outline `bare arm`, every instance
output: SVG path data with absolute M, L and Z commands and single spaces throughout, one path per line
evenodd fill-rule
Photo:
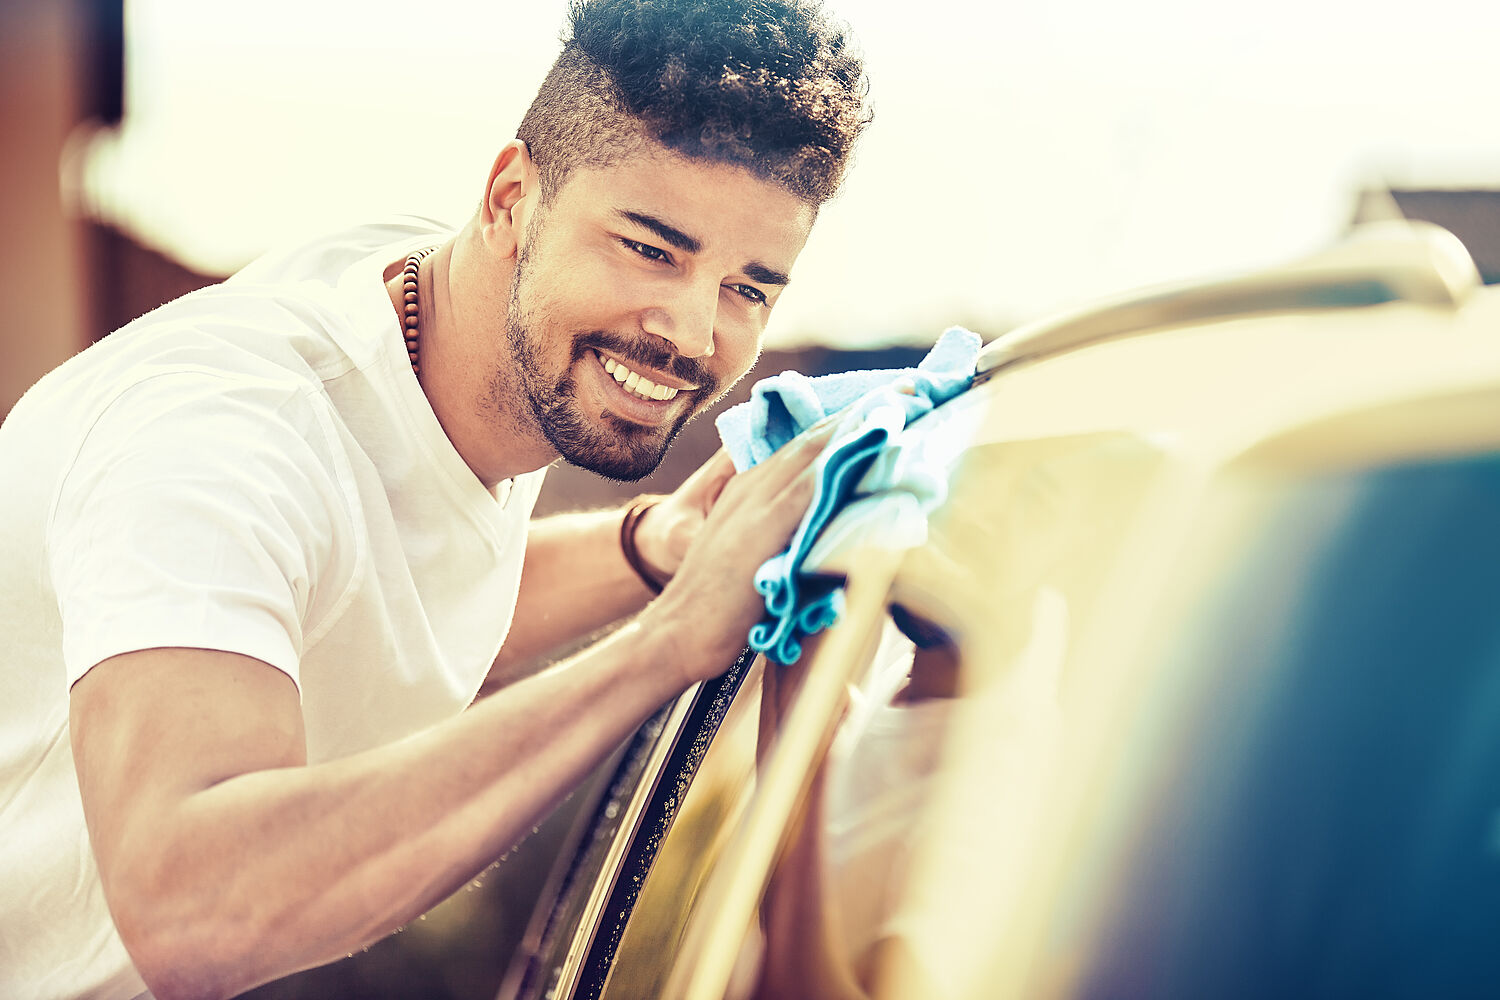
M 664 700 L 725 667 L 758 614 L 750 578 L 756 565 L 784 545 L 812 494 L 811 464 L 826 434 L 791 448 L 725 485 L 690 552 L 661 597 L 610 639 L 447 722 L 392 745 L 324 764 L 306 766 L 297 693 L 286 675 L 246 656 L 199 650 L 149 650 L 105 660 L 74 685 L 71 717 L 74 752 L 90 833 L 111 912 L 138 969 L 157 997 L 224 996 L 358 949 L 420 914 L 514 843 L 580 778 Z
M 621 513 L 618 509 L 553 516 L 531 523 L 521 583 L 510 631 L 480 693 L 486 696 L 537 670 L 550 657 L 608 625 L 640 610 L 652 595 L 624 559 L 619 543 Z
M 525 675 L 545 656 L 639 610 L 653 595 L 626 561 L 620 548 L 622 509 L 553 516 L 534 522 L 530 528 L 519 596 L 510 632 L 481 693 L 489 694 Z M 658 581 L 672 578 L 734 469 L 726 452 L 717 453 L 676 491 L 643 516 L 635 532 L 639 550 Z

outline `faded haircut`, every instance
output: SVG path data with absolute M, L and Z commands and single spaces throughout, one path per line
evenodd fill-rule
M 857 136 L 869 121 L 863 65 L 844 26 L 831 20 L 815 0 L 572 0 L 564 47 L 517 130 L 539 172 L 542 202 L 548 203 L 576 166 L 606 167 L 637 151 L 649 139 L 688 158 L 740 165 L 816 207 L 832 197 L 844 177 Z

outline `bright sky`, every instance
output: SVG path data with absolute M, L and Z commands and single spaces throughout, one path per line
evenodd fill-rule
M 853 26 L 866 54 L 876 115 L 844 191 L 824 212 L 772 323 L 772 343 L 822 341 L 851 346 L 928 339 L 954 321 L 994 336 L 1021 320 L 1128 288 L 1282 261 L 1331 242 L 1347 223 L 1356 190 L 1369 183 L 1500 186 L 1500 73 L 1495 72 L 1500 5 L 1487 0 L 1431 0 L 1417 7 L 1380 0 L 1267 0 L 1223 14 L 1196 0 L 1063 0 L 1011 4 L 964 0 L 828 0 Z M 129 0 L 129 116 L 125 132 L 93 161 L 95 194 L 145 238 L 209 270 L 233 269 L 267 247 L 384 213 L 415 212 L 459 222 L 477 203 L 492 156 L 512 132 L 556 50 L 564 11 L 561 0 L 430 0 L 426 2 Z

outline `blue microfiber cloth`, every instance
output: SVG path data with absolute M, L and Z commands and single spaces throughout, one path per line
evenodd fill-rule
M 755 574 L 754 584 L 765 599 L 768 616 L 750 630 L 749 646 L 784 664 L 794 663 L 801 653 L 800 639 L 833 624 L 842 612 L 842 587 L 838 580 L 805 571 L 807 555 L 830 519 L 853 500 L 892 507 L 887 516 L 908 516 L 913 503 L 925 513 L 944 498 L 945 478 L 908 457 L 894 440 L 905 426 L 969 387 L 981 342 L 975 333 L 956 327 L 947 330 L 916 368 L 858 371 L 810 378 L 791 371 L 765 379 L 753 386 L 750 400 L 721 414 L 715 425 L 738 470 L 758 464 L 802 431 L 831 413 L 842 412 L 832 440 L 816 461 L 817 481 L 812 501 L 786 550 L 766 561 Z

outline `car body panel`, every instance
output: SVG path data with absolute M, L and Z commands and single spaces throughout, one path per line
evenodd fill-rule
M 1448 240 L 1427 228 L 1370 239 L 1280 271 L 1140 296 L 1031 327 L 986 348 L 975 387 L 908 428 L 895 442 L 945 475 L 949 494 L 920 537 L 892 540 L 853 513 L 818 556 L 819 568 L 850 579 L 844 618 L 819 647 L 773 741 L 747 703 L 702 756 L 703 786 L 672 785 L 678 822 L 647 849 L 654 860 L 614 951 L 589 985 L 504 996 L 747 996 L 755 982 L 764 914 L 755 909 L 787 845 L 808 831 L 807 793 L 846 710 L 840 693 L 869 673 L 878 624 L 895 605 L 951 639 L 961 668 L 931 793 L 900 835 L 910 864 L 867 876 L 888 881 L 889 933 L 856 964 L 865 990 L 878 997 L 1256 996 L 1308 989 L 1318 995 L 1370 995 L 1372 987 L 1440 982 L 1448 995 L 1474 995 L 1495 974 L 1476 928 L 1500 926 L 1500 818 L 1485 805 L 1500 727 L 1488 680 L 1500 637 L 1493 606 L 1500 562 L 1500 291 L 1479 288 Z M 1381 294 L 1339 298 L 1327 289 L 1376 287 Z M 756 669 L 735 701 L 760 698 Z M 1361 783 L 1361 760 L 1391 779 Z M 1383 809 L 1390 830 L 1369 836 Z

